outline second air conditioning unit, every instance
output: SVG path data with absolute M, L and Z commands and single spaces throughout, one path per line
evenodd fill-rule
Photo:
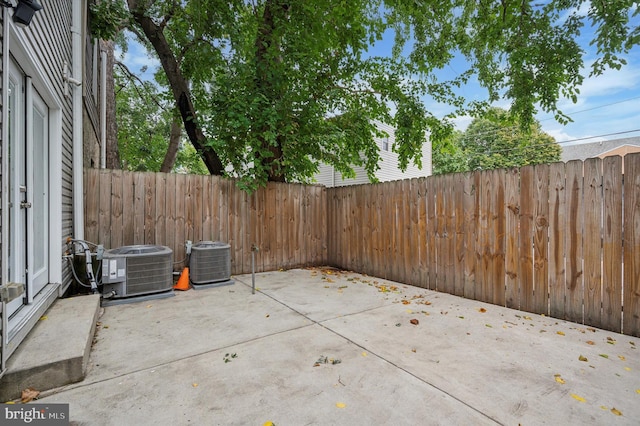
M 201 241 L 193 245 L 190 256 L 189 267 L 190 279 L 194 289 L 232 284 L 231 275 L 231 257 L 229 244 L 217 241 Z
M 173 296 L 173 253 L 171 249 L 165 246 L 147 245 L 132 245 L 104 251 L 102 263 L 102 286 L 103 304 L 110 304 L 120 300 L 120 303 L 137 300 Z

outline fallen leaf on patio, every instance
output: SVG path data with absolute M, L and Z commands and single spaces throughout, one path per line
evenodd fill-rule
M 416 351 L 416 348 L 412 348 L 411 351 L 414 353 L 416 353 L 417 349 Z
M 561 384 L 565 384 L 565 380 L 561 378 L 561 376 L 560 374 L 556 374 L 555 376 L 554 374 L 555 381 Z
M 410 314 L 414 313 L 413 312 L 411 309 L 407 309 L 406 312 Z
M 402 304 L 407 305 L 411 303 L 409 300 L 402 300 Z
M 48 316 L 44 315 L 39 318 L 40 321 L 47 320 L 48 318 Z
M 464 319 L 464 316 L 460 316 L 457 318 L 461 319 Z
M 15 402 L 13 401 L 8 401 L 4 402 L 4 404 L 15 404 Z
M 599 356 L 607 359 L 610 357 L 606 354 L 599 354 Z
M 412 319 L 411 318 L 410 323 L 414 325 L 418 325 L 419 323 L 420 322 L 416 319 Z
M 369 355 L 365 352 L 363 352 L 360 354 L 364 357 L 368 356 Z
M 327 289 L 331 287 L 329 286 L 324 286 L 324 288 L 328 288 Z
M 108 329 L 109 327 L 109 325 L 104 325 L 103 327 L 104 329 Z
M 272 421 L 268 421 L 264 423 L 263 426 L 275 426 L 275 425 Z
M 607 337 L 607 343 L 612 344 L 612 345 L 616 343 L 616 340 L 610 337 Z
M 391 287 L 390 285 L 390 290 L 393 291 L 398 291 L 398 287 L 393 285 Z
M 333 283 L 335 282 L 331 279 L 329 278 L 328 278 L 326 278 L 326 282 Z
M 146 306 L 146 308 L 150 308 L 153 306 L 150 304 Z
M 480 308 L 479 307 L 478 312 L 483 313 L 487 312 L 488 311 L 484 308 Z
M 24 389 L 21 393 L 21 402 L 23 403 L 27 403 L 35 399 L 39 396 L 40 392 L 33 388 L 29 387 L 30 388 Z
M 486 327 L 491 328 L 492 328 L 492 325 L 488 324 L 485 324 Z
M 618 416 L 622 416 L 622 412 L 621 412 L 615 408 L 612 408 L 611 411 L 614 415 Z
M 339 403 L 336 403 L 336 407 L 339 408 L 345 408 L 346 406 L 346 404 L 341 402 L 337 402 Z
M 640 389 L 636 389 L 636 393 L 640 394 Z
M 626 359 L 624 356 L 620 355 L 619 354 L 618 358 L 623 361 L 627 360 Z
M 589 345 L 594 345 L 596 344 L 592 341 L 587 341 L 585 342 Z
M 601 405 L 600 408 L 605 411 L 608 411 L 609 409 L 607 406 Z
M 587 330 L 595 333 L 596 331 L 596 329 L 589 327 L 587 327 Z
M 575 394 L 571 394 L 571 396 L 575 399 L 580 402 L 586 402 L 586 400 L 582 397 Z
M 563 336 L 565 336 L 565 333 L 561 331 L 557 331 L 557 334 Z
M 523 316 L 523 319 L 527 320 L 531 320 L 533 319 L 529 316 Z
M 193 387 L 195 388 L 198 387 L 198 383 L 193 383 L 192 386 Z
M 588 359 L 585 357 L 581 355 L 579 357 L 579 361 L 588 362 Z

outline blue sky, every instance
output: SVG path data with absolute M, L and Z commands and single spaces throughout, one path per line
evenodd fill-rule
M 585 57 L 585 69 L 583 74 L 586 78 L 580 89 L 580 94 L 575 104 L 568 100 L 561 101 L 558 107 L 575 121 L 566 125 L 556 122 L 553 115 L 541 112 L 536 116 L 545 131 L 563 145 L 570 145 L 612 139 L 640 136 L 640 47 L 636 46 L 625 58 L 628 63 L 620 70 L 609 70 L 597 77 L 588 77 L 590 64 L 596 59 L 594 49 L 585 43 L 583 47 L 587 53 Z M 157 60 L 149 58 L 141 46 L 132 42 L 122 60 L 134 73 L 139 73 L 141 68 L 146 65 L 149 69 L 143 78 L 152 78 L 153 70 L 159 65 Z M 485 99 L 486 91 L 478 85 L 471 83 L 461 89 L 460 93 L 468 99 Z M 369 53 L 373 55 L 383 54 L 390 49 L 391 37 L 372 48 Z M 427 102 L 427 107 L 439 117 L 445 114 L 452 108 Z M 464 130 L 471 120 L 469 117 L 462 117 L 455 120 L 457 128 Z M 463 71 L 463 65 L 457 70 L 458 64 L 454 63 L 446 71 L 457 73 Z M 495 104 L 500 107 L 509 108 L 509 100 L 504 100 Z

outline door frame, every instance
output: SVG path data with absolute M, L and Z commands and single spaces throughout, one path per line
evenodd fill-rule
M 62 292 L 63 262 L 63 247 L 65 243 L 62 236 L 63 223 L 62 184 L 62 163 L 63 108 L 70 108 L 70 102 L 65 99 L 62 77 L 62 64 L 42 64 L 32 48 L 32 44 L 25 31 L 19 28 L 9 19 L 5 19 L 2 52 L 2 70 L 8 70 L 11 56 L 26 76 L 30 77 L 32 85 L 49 109 L 48 131 L 49 135 L 49 179 L 48 183 L 49 199 L 48 254 L 49 282 L 30 304 L 23 306 L 19 313 L 19 318 L 8 320 L 3 309 L 2 316 L 2 364 L 0 368 L 4 367 L 4 362 L 13 352 L 35 324 L 38 319 Z M 6 284 L 8 275 L 8 237 L 6 232 L 1 232 L 1 249 L 0 284 Z M 1 205 L 2 209 L 0 230 L 8 229 L 8 195 L 7 179 L 2 179 Z M 2 105 L 8 105 L 8 72 L 2 72 Z M 3 107 L 2 114 L 2 141 L 8 141 L 8 127 L 3 124 L 8 122 L 8 111 Z M 8 145 L 2 142 L 2 170 L 8 170 Z

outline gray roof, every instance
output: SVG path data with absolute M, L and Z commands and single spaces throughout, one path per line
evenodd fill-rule
M 604 153 L 625 145 L 637 146 L 640 147 L 640 136 L 625 138 L 588 143 L 566 146 L 562 146 L 561 161 L 566 162 L 573 160 L 583 160 L 596 157 Z

